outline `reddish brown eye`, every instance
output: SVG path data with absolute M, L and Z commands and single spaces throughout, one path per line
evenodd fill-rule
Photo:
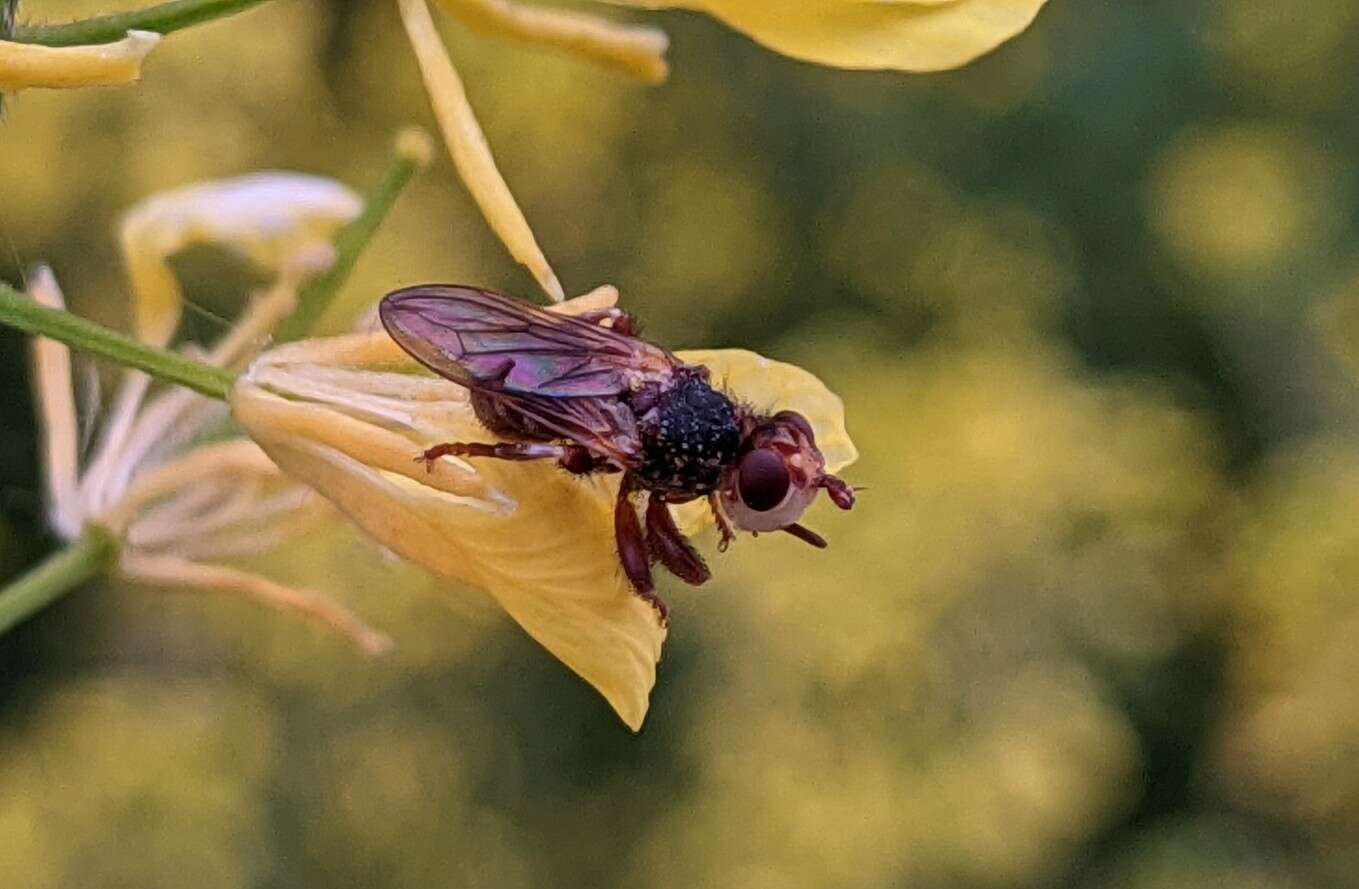
M 738 467 L 737 482 L 739 496 L 744 505 L 757 512 L 764 512 L 774 508 L 784 501 L 791 483 L 790 477 L 782 457 L 775 451 L 765 448 L 756 448 L 743 457 Z
M 803 433 L 809 441 L 815 442 L 815 435 L 809 423 L 801 414 L 794 411 L 781 411 L 774 415 L 774 420 L 780 422 L 793 426 Z

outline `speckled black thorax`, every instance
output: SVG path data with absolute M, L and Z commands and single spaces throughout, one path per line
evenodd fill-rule
M 636 415 L 644 451 L 643 464 L 636 474 L 646 489 L 673 494 L 702 495 L 716 490 L 724 470 L 735 462 L 741 442 L 741 429 L 735 406 L 726 396 L 712 388 L 700 371 L 685 369 L 674 382 L 662 389 L 644 389 L 633 396 L 632 406 Z

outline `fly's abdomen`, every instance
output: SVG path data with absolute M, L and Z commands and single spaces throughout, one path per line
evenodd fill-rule
M 741 441 L 741 431 L 735 407 L 727 397 L 714 389 L 698 374 L 683 375 L 658 397 L 654 407 L 644 413 L 639 422 L 644 451 L 643 463 L 637 474 L 647 489 L 679 495 L 702 495 L 716 490 L 725 469 L 735 462 Z

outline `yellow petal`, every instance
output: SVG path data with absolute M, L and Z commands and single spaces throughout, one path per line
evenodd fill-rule
M 397 0 L 402 20 L 413 48 L 437 119 L 456 169 L 493 230 L 516 260 L 528 268 L 545 292 L 556 302 L 563 301 L 564 292 L 499 170 L 469 102 L 461 80 L 450 60 L 435 27 L 424 0 Z
M 668 71 L 664 56 L 669 43 L 665 33 L 654 28 L 621 24 L 573 11 L 522 5 L 501 0 L 437 0 L 445 10 L 479 31 L 558 49 L 622 70 L 649 83 L 659 83 L 665 80 Z
M 120 241 L 133 291 L 135 332 L 142 341 L 157 345 L 167 344 L 178 325 L 184 297 L 168 261 L 174 253 L 194 244 L 213 244 L 234 250 L 268 271 L 281 271 L 291 257 L 328 245 L 336 230 L 361 212 L 362 200 L 347 187 L 328 179 L 296 173 L 268 172 L 197 184 L 155 195 L 129 210 L 120 224 Z
M 863 0 L 610 0 L 630 5 L 654 8 L 682 8 L 706 12 L 771 49 L 789 56 L 830 66 L 859 69 L 892 69 L 921 72 L 943 70 L 962 66 L 1028 28 L 1047 0 L 885 0 L 876 3 Z
M 122 85 L 139 80 L 143 59 L 160 40 L 162 35 L 146 31 L 129 31 L 123 39 L 112 43 L 64 47 L 53 47 L 0 40 L 0 92 L 12 92 L 32 87 L 51 88 Z

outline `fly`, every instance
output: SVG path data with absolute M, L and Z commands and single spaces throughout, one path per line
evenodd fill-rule
M 854 506 L 854 489 L 828 472 L 808 420 L 792 410 L 763 415 L 713 387 L 707 367 L 686 364 L 671 353 L 638 337 L 633 317 L 614 307 L 573 317 L 556 314 L 486 290 L 464 286 L 422 285 L 395 291 L 380 301 L 380 317 L 387 331 L 404 350 L 435 373 L 469 389 L 476 417 L 503 442 L 457 442 L 434 445 L 417 458 L 429 464 L 444 456 L 514 460 L 552 459 L 571 474 L 623 473 L 614 514 L 618 558 L 631 585 L 666 621 L 666 608 L 654 591 L 651 563 L 657 561 L 685 582 L 699 586 L 711 577 L 707 564 L 676 526 L 668 506 L 706 497 L 721 534 L 720 549 L 725 550 L 737 529 L 755 533 L 781 530 L 821 549 L 827 542 L 797 521 L 822 489 L 841 510 Z M 645 495 L 644 523 L 633 504 L 633 495 Z

